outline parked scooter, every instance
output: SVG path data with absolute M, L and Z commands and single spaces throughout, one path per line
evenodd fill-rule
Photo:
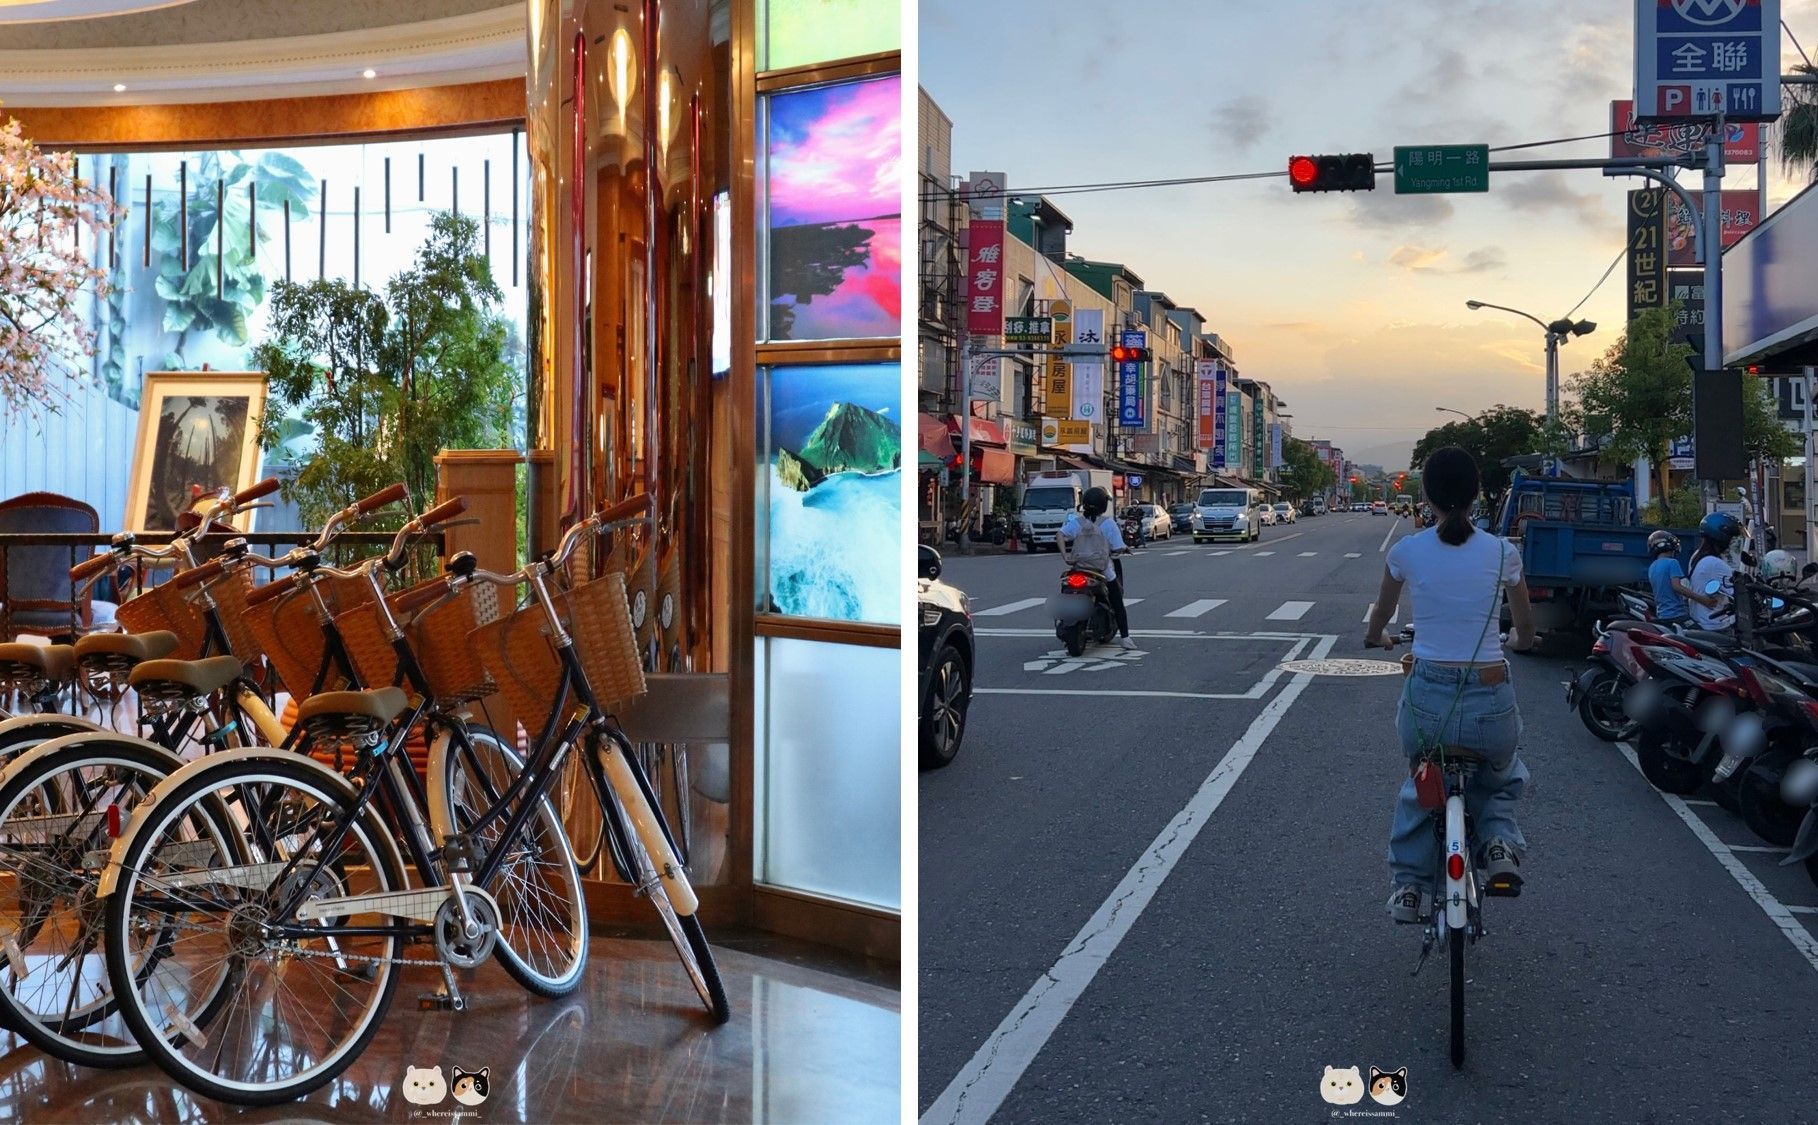
M 1108 593 L 1108 577 L 1096 571 L 1081 567 L 1071 567 L 1063 574 L 1060 593 L 1050 601 L 1050 608 L 1056 619 L 1056 635 L 1063 643 L 1069 656 L 1080 657 L 1088 645 L 1109 642 L 1116 635 L 1115 619 Z

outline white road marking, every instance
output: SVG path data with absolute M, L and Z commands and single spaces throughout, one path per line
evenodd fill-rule
M 1211 557 L 1216 557 L 1228 555 L 1234 552 L 1230 550 L 1216 550 L 1209 553 Z
M 1784 908 L 1789 912 L 1795 914 L 1818 914 L 1818 906 L 1805 906 L 1789 905 Z
M 1297 621 L 1304 617 L 1315 603 L 1311 601 L 1295 601 L 1291 600 L 1284 603 L 1267 616 L 1266 620 L 1277 621 Z
M 1165 557 L 1175 557 L 1192 553 L 1190 550 L 1176 550 L 1172 551 L 1164 552 Z
M 1368 624 L 1375 609 L 1374 602 L 1367 606 L 1361 623 Z M 1399 604 L 1392 614 L 1388 623 L 1393 625 L 1398 620 L 1399 614 Z
M 1716 803 L 1714 800 L 1702 799 L 1691 799 L 1683 799 L 1683 803 L 1692 806 L 1703 806 L 1716 807 Z M 1562 686 L 1568 685 L 1570 681 L 1561 681 Z
M 1399 528 L 1399 519 L 1395 519 L 1392 524 L 1379 549 L 1379 553 L 1386 551 L 1387 546 Z
M 1226 797 L 1272 731 L 1314 677 L 1299 673 L 1264 709 L 1208 775 L 1187 805 L 1164 827 L 1062 953 L 1056 963 L 1035 982 L 919 1120 L 929 1123 L 986 1122 L 1001 1106 L 1029 1066 L 1140 917 L 1155 894 Z M 1338 638 L 1326 635 L 1315 648 L 1314 658 L 1326 657 Z
M 1299 553 L 1298 557 L 1313 557 L 1317 555 L 1318 551 L 1304 551 Z
M 987 609 L 974 611 L 974 617 L 1004 616 L 1045 604 L 1046 598 L 1028 598 Z
M 1168 613 L 1164 617 L 1173 618 L 1198 618 L 1213 609 L 1226 603 L 1227 599 L 1199 599 Z
M 1791 849 L 1782 847 L 1754 845 L 1725 845 L 1732 852 L 1741 852 L 1756 853 L 1779 854 L 1783 855 L 1788 853 Z
M 1255 551 L 1255 557 L 1266 557 L 1274 555 L 1277 552 L 1265 550 L 1263 551 Z
M 1344 557 L 1349 559 L 1353 559 L 1362 557 L 1361 553 L 1353 552 L 1347 552 Z
M 1722 843 L 1708 825 L 1677 796 L 1654 790 L 1692 831 L 1731 876 L 1755 902 L 1799 953 L 1818 971 L 1818 938 L 1795 918 L 1793 914 L 1812 912 L 1788 907 L 1773 896 L 1731 848 Z M 1617 748 L 1639 773 L 1640 767 L 1633 747 L 1626 742 L 1617 742 Z

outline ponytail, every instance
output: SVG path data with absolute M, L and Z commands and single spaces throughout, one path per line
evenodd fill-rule
M 1468 508 L 1460 508 L 1443 513 L 1437 527 L 1438 538 L 1445 544 L 1453 546 L 1463 545 L 1477 530 L 1470 521 Z

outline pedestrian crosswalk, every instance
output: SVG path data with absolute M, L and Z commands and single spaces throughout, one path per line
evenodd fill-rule
M 1290 599 L 1271 606 L 1267 601 L 1221 598 L 1195 598 L 1176 605 L 1171 598 L 1126 597 L 1125 608 L 1133 611 L 1139 605 L 1151 604 L 1151 611 L 1162 608 L 1161 618 L 1196 621 L 1213 617 L 1215 611 L 1223 610 L 1222 616 L 1235 619 L 1234 615 L 1254 622 L 1258 611 L 1268 609 L 1261 619 L 1270 622 L 1320 621 L 1325 615 L 1316 612 L 1320 603 L 1314 600 Z M 972 615 L 977 618 L 996 618 L 1039 613 L 1047 603 L 1046 598 L 1027 598 L 975 610 Z M 1362 622 L 1369 622 L 1373 605 L 1364 605 Z M 1400 621 L 1399 605 L 1390 620 L 1391 625 Z

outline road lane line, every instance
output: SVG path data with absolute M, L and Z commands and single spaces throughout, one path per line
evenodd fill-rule
M 1256 551 L 1254 557 L 1266 557 L 1274 555 L 1277 552 L 1271 551 Z
M 1753 845 L 1725 845 L 1732 852 L 1741 852 L 1756 853 L 1779 854 L 1783 855 L 1788 853 L 1791 849 L 1782 847 Z
M 1189 802 L 1155 837 L 1105 901 L 1068 944 L 1055 964 L 1035 982 L 919 1120 L 926 1123 L 984 1123 L 999 1109 L 1032 1062 L 1143 913 L 1163 883 L 1313 676 L 1297 672 L 1212 770 Z M 1313 650 L 1313 658 L 1326 658 L 1337 638 L 1327 634 Z
M 1317 555 L 1318 551 L 1304 551 L 1299 553 L 1298 557 L 1313 557 Z
M 1818 972 L 1818 938 L 1793 916 L 1796 912 L 1780 902 L 1734 853 L 1734 849 L 1723 844 L 1707 824 L 1677 796 L 1654 789 L 1655 793 L 1679 816 L 1731 876 L 1754 901 L 1800 954 Z M 1626 742 L 1617 742 L 1617 748 L 1639 773 L 1640 766 L 1632 745 Z
M 1353 559 L 1362 557 L 1361 553 L 1353 552 L 1348 552 L 1344 557 L 1349 559 Z
M 1216 557 L 1228 555 L 1234 552 L 1230 550 L 1216 550 L 1209 553 L 1211 557 Z
M 1379 553 L 1386 551 L 1387 546 L 1399 528 L 1399 519 L 1396 519 L 1393 523 L 1379 548 Z
M 1028 598 L 988 609 L 974 611 L 974 617 L 1005 616 L 1044 604 L 1045 598 Z
M 1142 602 L 1147 599 L 1141 597 L 1131 598 L 1124 598 L 1124 604 L 1126 607 L 1133 606 Z
M 1165 557 L 1175 557 L 1192 553 L 1190 550 L 1176 550 L 1172 551 L 1164 552 Z
M 1198 618 L 1213 609 L 1226 603 L 1227 599 L 1198 599 L 1182 607 L 1163 615 L 1169 618 Z
M 1300 601 L 1290 600 L 1283 603 L 1265 619 L 1272 621 L 1297 621 L 1304 617 L 1315 603 L 1311 601 Z
M 1374 611 L 1375 607 L 1373 603 L 1365 607 L 1366 609 L 1361 623 L 1368 624 Z M 1394 624 L 1398 620 L 1399 614 L 1399 604 L 1389 618 L 1389 624 Z

